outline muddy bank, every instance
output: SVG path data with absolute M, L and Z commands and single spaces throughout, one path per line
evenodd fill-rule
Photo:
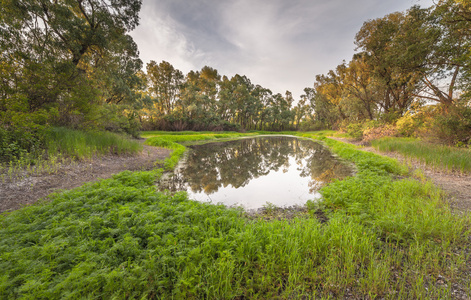
M 150 170 L 154 168 L 156 160 L 162 160 L 169 156 L 171 150 L 143 145 L 143 151 L 136 155 L 111 155 L 97 158 L 86 161 L 76 161 L 59 167 L 58 171 L 53 174 L 42 174 L 35 176 L 28 176 L 19 180 L 10 181 L 7 179 L 0 183 L 0 213 L 15 210 L 27 205 L 31 205 L 40 199 L 56 191 L 71 189 L 82 185 L 87 182 L 108 178 L 117 173 L 127 170 L 133 171 Z

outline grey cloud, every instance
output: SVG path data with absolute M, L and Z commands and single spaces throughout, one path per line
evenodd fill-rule
M 205 64 L 215 68 L 222 74 L 232 76 L 236 73 L 247 76 L 254 82 L 281 94 L 288 89 L 297 97 L 301 94 L 304 88 L 312 86 L 316 74 L 322 74 L 334 68 L 343 61 L 351 59 L 355 47 L 353 43 L 355 34 L 366 20 L 384 16 L 395 11 L 402 11 L 415 4 L 430 6 L 433 0 L 329 0 L 184 0 L 160 0 L 156 1 L 144 0 L 140 26 L 132 34 L 141 51 L 141 57 L 145 63 L 152 59 L 157 61 L 166 60 L 185 73 L 193 69 L 201 69 Z

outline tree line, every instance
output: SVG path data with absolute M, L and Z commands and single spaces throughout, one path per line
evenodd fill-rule
M 442 127 L 461 132 L 471 129 L 470 96 L 470 68 L 471 4 L 465 0 L 441 0 L 433 6 L 425 9 L 415 6 L 404 12 L 397 12 L 365 23 L 354 39 L 358 51 L 349 63 L 345 62 L 326 74 L 317 76 L 313 86 L 305 89 L 298 100 L 288 91 L 283 95 L 253 83 L 245 75 L 223 76 L 214 68 L 207 66 L 198 71 L 191 71 L 185 75 L 166 61 L 148 63 L 145 70 L 138 54 L 138 47 L 128 33 L 138 26 L 141 1 L 117 0 L 113 1 L 97 0 L 46 1 L 40 0 L 0 0 L 0 148 L 29 149 L 41 141 L 41 131 L 50 126 L 121 131 L 137 136 L 140 129 L 193 130 L 282 130 L 342 128 L 370 122 L 407 123 L 409 130 L 425 122 L 419 108 L 424 112 L 424 103 L 435 104 L 434 120 L 440 120 Z M 469 141 L 469 135 L 463 134 L 456 138 L 465 142 Z
M 146 88 L 142 93 L 151 100 L 144 106 L 139 115 L 143 124 L 153 129 L 172 130 L 182 130 L 186 129 L 199 130 L 232 130 L 236 129 L 257 130 L 280 130 L 297 129 L 301 120 L 309 110 L 309 106 L 306 101 L 307 95 L 301 96 L 302 100 L 293 106 L 294 99 L 290 91 L 286 91 L 285 95 L 274 93 L 269 89 L 253 84 L 248 77 L 237 74 L 231 77 L 221 76 L 216 69 L 206 66 L 199 71 L 191 71 L 185 76 L 168 62 L 164 61 L 158 64 L 153 60 L 147 65 L 145 78 Z

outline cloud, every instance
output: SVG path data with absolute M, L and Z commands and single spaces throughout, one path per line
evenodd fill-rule
M 153 6 L 151 2 L 144 2 L 141 14 L 141 25 L 136 28 L 131 34 L 138 45 L 140 52 L 140 56 L 144 63 L 148 63 L 151 59 L 158 62 L 165 60 L 183 69 L 192 69 L 196 67 L 198 61 L 203 60 L 204 53 L 190 40 L 186 37 L 185 32 L 181 30 L 180 25 L 171 15 L 159 10 Z
M 323 74 L 334 68 L 344 60 L 350 60 L 354 52 L 354 37 L 364 22 L 400 10 L 404 10 L 417 3 L 428 7 L 432 0 L 399 0 L 395 1 L 373 0 L 330 0 L 225 0 L 144 0 L 141 16 L 141 24 L 132 34 L 139 47 L 144 62 L 166 60 L 185 73 L 191 70 L 198 70 L 207 65 L 217 69 L 221 75 L 232 76 L 236 74 L 245 75 L 255 84 L 259 84 L 276 92 L 292 91 L 295 97 L 299 97 L 305 87 L 312 87 L 316 74 Z

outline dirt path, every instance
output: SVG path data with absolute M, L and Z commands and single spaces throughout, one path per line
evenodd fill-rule
M 362 144 L 348 139 L 341 138 L 329 137 L 329 138 L 363 147 L 361 150 L 375 153 L 381 155 L 397 159 L 402 163 L 407 165 L 412 170 L 421 169 L 426 177 L 427 177 L 436 185 L 440 187 L 443 191 L 449 195 L 448 199 L 452 208 L 456 211 L 463 213 L 467 213 L 471 212 L 471 175 L 467 174 L 462 174 L 455 172 L 448 172 L 428 167 L 423 163 L 415 159 L 409 158 L 406 157 L 397 152 L 381 152 L 370 146 L 362 146 Z
M 103 178 L 110 178 L 113 174 L 128 170 L 132 171 L 145 170 L 149 170 L 155 167 L 154 164 L 157 159 L 164 159 L 169 155 L 170 151 L 166 149 L 143 145 L 144 148 L 142 152 L 136 155 L 119 156 L 115 155 L 111 155 L 87 161 L 74 162 L 70 164 L 60 166 L 58 172 L 51 174 L 44 174 L 36 176 L 29 176 L 23 179 L 11 182 L 0 182 L 0 213 L 15 210 L 33 203 L 57 190 L 70 189 L 77 187 L 87 182 L 94 181 Z

